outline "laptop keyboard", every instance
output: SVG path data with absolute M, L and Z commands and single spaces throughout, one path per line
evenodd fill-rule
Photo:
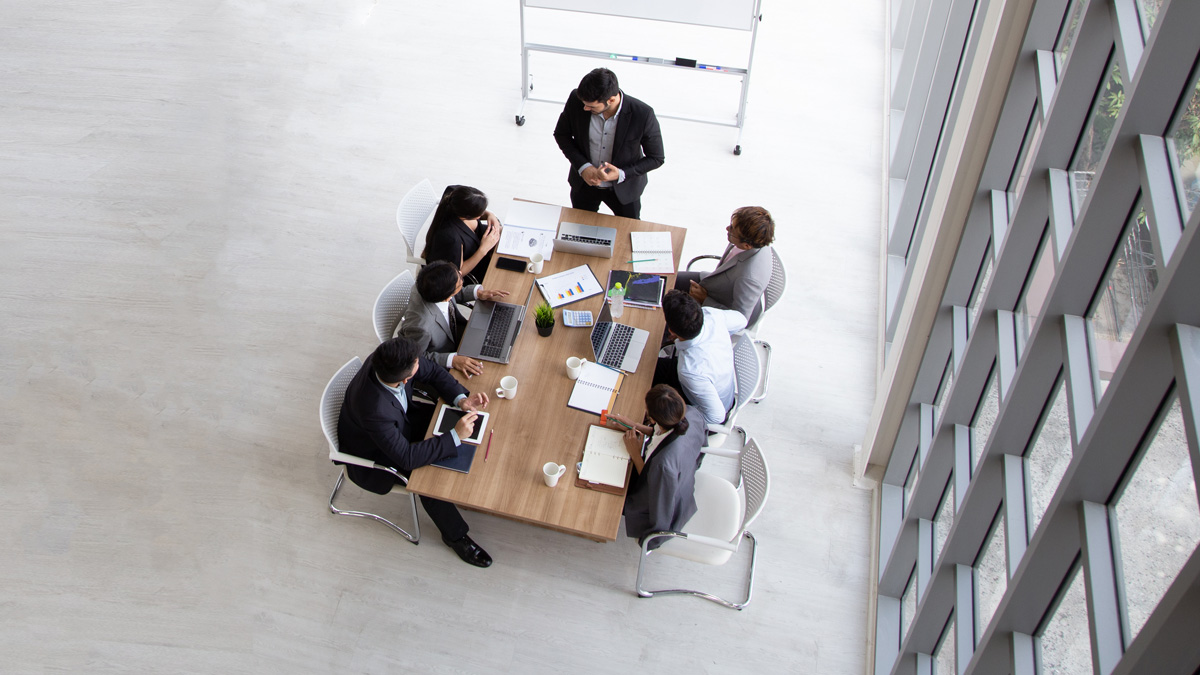
M 631 340 L 634 335 L 634 328 L 622 324 L 606 323 L 600 325 L 599 329 L 592 335 L 594 353 L 598 353 L 607 336 L 612 332 L 612 337 L 599 360 L 601 364 L 620 369 L 624 361 L 625 355 Z
M 611 244 L 611 240 L 603 238 L 580 236 L 581 235 L 564 234 L 560 234 L 559 239 L 565 241 L 599 245 L 603 246 L 607 246 Z
M 493 308 L 484 342 L 480 351 L 481 355 L 496 358 L 500 358 L 505 347 L 505 338 L 516 313 L 516 308 L 509 305 L 496 304 Z

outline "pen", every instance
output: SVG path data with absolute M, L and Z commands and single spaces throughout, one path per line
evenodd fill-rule
M 494 434 L 494 429 L 489 431 L 488 443 L 485 449 L 485 462 L 487 461 L 490 453 L 490 448 L 492 437 Z
M 657 260 L 657 258 L 652 258 L 650 259 L 630 260 L 626 262 L 628 263 L 632 263 L 651 262 Z

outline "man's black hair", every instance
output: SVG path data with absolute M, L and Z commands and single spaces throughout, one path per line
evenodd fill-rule
M 444 301 L 451 297 L 455 292 L 460 276 L 458 268 L 452 263 L 445 261 L 435 261 L 424 266 L 418 273 L 416 279 L 416 288 L 421 297 L 427 302 L 435 303 Z
M 703 312 L 699 303 L 686 292 L 677 289 L 673 289 L 665 295 L 663 302 L 664 318 L 669 329 L 682 339 L 689 340 L 699 335 L 703 326 Z
M 585 103 L 606 102 L 612 97 L 618 95 L 620 91 L 616 75 L 611 71 L 605 68 L 596 68 L 584 76 L 580 82 L 576 94 L 580 101 Z
M 394 384 L 407 379 L 413 374 L 415 363 L 420 353 L 418 343 L 414 340 L 404 337 L 395 337 L 380 344 L 373 353 L 372 360 L 373 371 L 380 381 L 389 384 Z

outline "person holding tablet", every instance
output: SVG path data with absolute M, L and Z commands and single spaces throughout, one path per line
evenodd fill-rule
M 647 393 L 645 400 L 649 424 L 640 424 L 618 414 L 609 413 L 608 420 L 625 429 L 626 448 L 636 469 L 631 478 L 623 510 L 627 536 L 640 540 L 656 531 L 680 531 L 697 510 L 694 494 L 695 474 L 703 459 L 701 449 L 707 442 L 704 418 L 695 408 L 689 408 L 679 393 L 672 387 L 660 384 L 653 387 Z M 667 539 L 660 538 L 651 543 L 650 549 L 656 548 Z
M 487 406 L 489 397 L 483 392 L 472 395 L 443 368 L 421 356 L 418 345 L 408 338 L 396 337 L 380 344 L 348 385 L 338 423 L 339 446 L 343 452 L 392 467 L 407 477 L 416 468 L 456 456 L 462 439 L 468 437 L 477 416 L 474 412 Z M 468 536 L 469 527 L 454 504 L 423 496 L 421 500 L 423 507 L 440 531 L 444 542 L 466 563 L 479 567 L 488 567 L 492 558 Z M 433 411 L 431 406 L 418 404 L 413 398 L 413 381 L 431 386 L 441 397 L 468 412 L 448 434 L 423 439 Z M 347 465 L 346 469 L 351 481 L 366 490 L 386 495 L 397 481 L 392 474 L 371 468 Z
M 445 190 L 433 217 L 422 256 L 428 263 L 441 260 L 453 263 L 470 283 L 481 283 L 490 263 L 492 253 L 500 239 L 502 224 L 495 214 L 487 210 L 488 202 L 486 195 L 476 188 L 458 185 L 450 185 Z

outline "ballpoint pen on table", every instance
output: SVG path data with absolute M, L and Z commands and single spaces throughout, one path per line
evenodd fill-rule
M 494 429 L 489 431 L 488 443 L 485 449 L 485 462 L 487 461 L 490 453 L 490 448 L 492 437 L 494 434 Z
M 652 259 L 647 259 L 631 260 L 627 261 L 627 263 L 631 263 L 652 262 L 658 259 L 656 258 L 650 258 Z

